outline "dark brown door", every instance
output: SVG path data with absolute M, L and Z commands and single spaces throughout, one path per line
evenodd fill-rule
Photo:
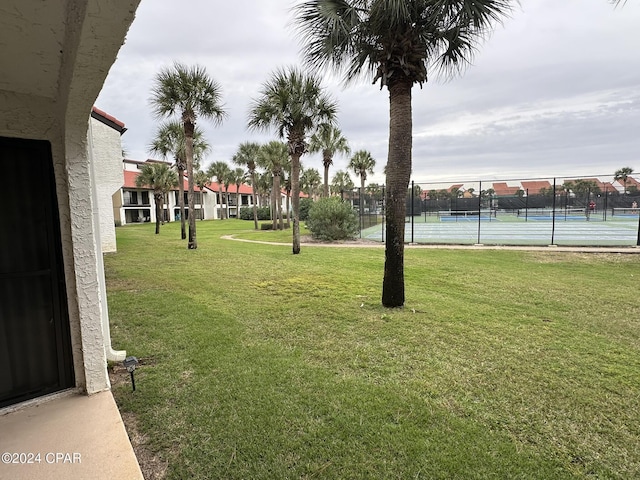
M 0 288 L 0 407 L 12 404 L 73 386 L 73 368 L 70 344 L 68 311 L 66 301 L 58 209 L 50 143 L 43 141 L 25 140 L 0 137 L 0 168 L 3 180 L 0 186 Z

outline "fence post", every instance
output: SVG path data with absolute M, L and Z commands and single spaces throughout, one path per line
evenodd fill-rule
M 479 189 L 480 193 L 478 197 L 478 226 L 477 245 L 481 244 L 481 202 L 482 194 L 481 196 L 482 188 L 482 181 L 480 181 L 479 184 Z M 489 219 L 491 216 L 491 211 L 489 211 Z
M 414 197 L 415 193 L 414 188 L 414 182 L 412 179 L 411 184 L 411 206 L 410 210 L 411 218 L 411 243 L 414 243 Z
M 555 223 L 556 200 L 556 178 L 554 178 L 553 181 L 553 191 L 552 212 L 552 226 L 551 241 L 551 245 L 554 245 Z
M 381 209 L 382 213 L 381 234 L 382 237 L 381 240 L 383 244 L 385 242 L 384 233 L 385 229 L 386 213 L 386 198 L 385 187 L 383 184 L 382 189 L 382 207 Z

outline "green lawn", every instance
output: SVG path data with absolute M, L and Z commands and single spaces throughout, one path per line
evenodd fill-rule
M 290 232 L 245 232 L 253 223 L 230 220 L 198 222 L 198 249 L 190 252 L 179 238 L 179 222 L 163 226 L 160 235 L 153 235 L 153 224 L 118 228 L 118 252 L 105 258 L 113 344 L 143 361 L 136 373 L 136 393 L 127 382 L 113 388 L 120 410 L 134 414 L 150 448 L 168 463 L 168 479 L 317 479 L 640 478 L 640 255 L 478 250 L 407 249 L 405 257 L 407 304 L 403 310 L 385 310 L 380 305 L 384 249 L 305 247 L 294 257 L 290 247 L 221 240 L 220 235 L 237 233 L 246 238 L 290 241 Z

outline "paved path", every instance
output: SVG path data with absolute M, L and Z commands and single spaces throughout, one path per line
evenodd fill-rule
M 627 247 L 603 247 L 557 246 L 553 245 L 547 246 L 518 246 L 496 245 L 454 245 L 432 244 L 406 244 L 405 248 L 432 249 L 486 250 L 519 250 L 532 251 L 565 252 L 602 253 L 640 254 L 640 248 L 635 246 Z M 379 242 L 359 241 L 352 242 L 325 243 L 317 242 L 303 242 L 300 246 L 309 247 L 327 247 L 350 248 L 384 248 L 384 244 Z M 291 247 L 291 243 L 275 242 L 271 242 L 236 238 L 232 235 L 223 235 L 222 239 L 242 242 Z

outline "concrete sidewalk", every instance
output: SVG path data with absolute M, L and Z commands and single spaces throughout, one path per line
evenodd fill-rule
M 114 479 L 143 480 L 142 474 L 111 391 L 106 391 L 90 396 L 71 392 L 0 416 L 0 479 L 25 480 Z

